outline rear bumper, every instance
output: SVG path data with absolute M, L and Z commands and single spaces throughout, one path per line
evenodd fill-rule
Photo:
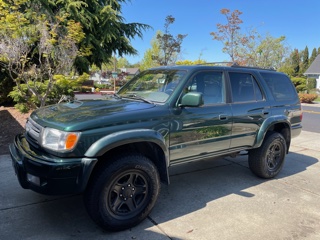
M 291 138 L 293 138 L 299 136 L 302 130 L 302 125 L 300 124 L 296 124 L 298 125 L 292 125 L 291 128 Z
M 31 149 L 23 135 L 17 135 L 14 140 L 14 143 L 9 146 L 13 166 L 20 184 L 23 188 L 32 190 L 39 193 L 50 195 L 56 195 L 78 193 L 84 191 L 93 168 L 98 159 L 94 158 L 59 158 L 39 151 L 35 149 Z

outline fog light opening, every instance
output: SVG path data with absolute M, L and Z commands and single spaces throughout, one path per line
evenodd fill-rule
M 32 175 L 28 173 L 27 172 L 27 177 L 28 181 L 38 186 L 40 186 L 40 178 L 36 176 Z

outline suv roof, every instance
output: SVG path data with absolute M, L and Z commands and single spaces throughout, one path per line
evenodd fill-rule
M 228 70 L 235 69 L 239 70 L 243 69 L 245 71 L 251 70 L 256 71 L 270 71 L 275 72 L 276 70 L 272 68 L 265 68 L 246 66 L 242 66 L 235 64 L 230 65 L 232 66 L 225 65 L 227 66 L 219 65 L 209 65 L 212 64 L 222 64 L 225 62 L 215 62 L 213 63 L 206 63 L 194 65 L 177 65 L 167 66 L 163 66 L 152 68 L 151 67 L 152 70 L 157 69 L 161 69 L 165 68 L 170 69 L 189 70 L 207 70 Z M 228 62 L 224 63 L 227 64 L 231 64 Z

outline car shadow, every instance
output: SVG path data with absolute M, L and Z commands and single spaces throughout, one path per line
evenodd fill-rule
M 0 132 L 0 154 L 8 154 L 9 152 L 9 144 L 13 142 L 13 139 L 15 135 L 22 133 L 24 129 L 19 123 L 11 114 L 8 110 L 1 110 L 0 108 L 0 119 L 1 123 Z
M 284 167 L 277 177 L 270 179 L 263 179 L 256 176 L 251 172 L 248 165 L 247 156 L 241 156 L 234 158 L 229 157 L 217 160 L 221 164 L 214 165 L 215 160 L 210 160 L 192 163 L 182 169 L 173 169 L 171 176 L 171 185 L 163 187 L 159 200 L 150 216 L 157 224 L 162 224 L 192 213 L 206 207 L 209 203 L 233 194 L 239 195 L 244 198 L 254 198 L 255 194 L 248 190 L 255 186 L 266 183 L 270 181 L 278 181 L 303 172 L 312 165 L 316 164 L 319 160 L 313 157 L 297 153 L 292 152 L 287 155 Z M 174 167 L 179 168 L 180 166 Z

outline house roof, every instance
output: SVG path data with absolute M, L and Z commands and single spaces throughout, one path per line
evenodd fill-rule
M 130 75 L 135 75 L 139 70 L 139 68 L 122 68 L 121 71 L 125 71 L 126 72 Z
M 320 75 L 320 53 L 311 64 L 304 74 L 305 75 Z

